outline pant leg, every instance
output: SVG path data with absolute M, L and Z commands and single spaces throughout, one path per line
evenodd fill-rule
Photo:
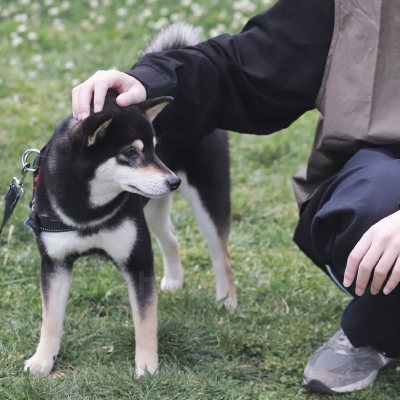
M 341 287 L 348 255 L 368 228 L 386 216 L 398 211 L 400 196 L 400 147 L 394 148 L 369 148 L 358 151 L 346 164 L 337 176 L 332 179 L 314 195 L 301 215 L 295 234 L 294 240 L 303 251 Z M 390 294 L 385 296 L 382 292 L 376 295 L 371 295 L 369 287 L 361 297 L 355 295 L 355 284 L 347 290 L 354 298 L 346 308 L 342 318 L 342 327 L 354 347 L 371 346 L 390 357 L 400 357 L 400 286 Z

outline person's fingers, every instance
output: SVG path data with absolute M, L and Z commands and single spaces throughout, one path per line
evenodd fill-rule
M 359 265 L 356 281 L 356 287 L 355 292 L 359 297 L 363 294 L 367 286 L 372 274 L 374 268 L 379 261 L 382 255 L 383 250 L 380 247 L 372 245 L 364 256 Z
M 375 295 L 380 291 L 382 287 L 384 282 L 387 278 L 389 272 L 395 263 L 398 256 L 397 252 L 393 250 L 386 250 L 381 257 L 375 267 L 373 273 L 373 278 L 371 284 L 371 293 Z
M 127 106 L 141 102 L 146 99 L 146 91 L 143 85 L 133 77 L 117 70 L 109 70 L 107 71 L 99 70 L 84 82 L 76 87 L 72 91 L 72 108 L 73 116 L 80 120 L 85 119 L 90 113 L 90 105 L 93 97 L 93 106 L 94 112 L 100 112 L 103 108 L 106 95 L 108 90 L 112 88 L 117 90 L 120 94 L 117 98 L 117 104 L 121 106 Z
M 130 77 L 136 80 L 132 82 L 133 84 L 128 90 L 122 93 L 117 97 L 116 101 L 119 106 L 124 107 L 142 102 L 142 101 L 146 100 L 146 91 L 143 85 L 138 81 L 134 78 Z
M 357 272 L 362 261 L 365 255 L 369 250 L 371 245 L 371 241 L 367 231 L 359 241 L 349 255 L 345 271 L 343 283 L 344 287 L 349 287 L 353 282 L 357 276 Z
M 87 117 L 90 113 L 90 105 L 94 89 L 94 81 L 92 77 L 87 80 L 73 89 L 72 94 L 72 106 L 73 116 L 78 119 L 82 120 Z
M 396 287 L 400 282 L 400 257 L 398 257 L 396 262 L 394 266 L 390 276 L 383 290 L 383 293 L 387 295 L 391 293 Z

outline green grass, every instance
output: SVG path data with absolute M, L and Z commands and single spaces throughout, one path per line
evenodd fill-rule
M 159 292 L 159 336 L 160 370 L 158 375 L 134 379 L 134 337 L 127 291 L 123 279 L 109 261 L 95 256 L 82 258 L 76 265 L 61 351 L 55 372 L 47 377 L 31 376 L 23 371 L 23 361 L 32 355 L 38 342 L 41 318 L 39 287 L 39 258 L 33 235 L 22 223 L 28 214 L 30 190 L 18 207 L 0 239 L 0 399 L 175 399 L 179 400 L 194 399 L 321 399 L 326 397 L 307 392 L 301 385 L 303 369 L 310 355 L 338 329 L 341 313 L 349 300 L 298 250 L 291 240 L 298 213 L 291 191 L 291 177 L 305 161 L 312 138 L 316 114 L 308 113 L 289 129 L 269 137 L 259 137 L 230 134 L 232 161 L 232 215 L 230 251 L 240 303 L 236 312 L 218 309 L 214 301 L 214 279 L 206 246 L 185 201 L 179 194 L 175 196 L 173 218 L 180 241 L 186 273 L 184 290 L 171 293 Z M 269 1 L 254 1 L 255 7 L 242 2 L 208 0 L 201 2 L 203 12 L 189 0 L 178 2 L 162 0 L 60 2 L 54 1 L 3 0 L 0 6 L 0 146 L 1 162 L 0 189 L 5 196 L 11 176 L 19 175 L 21 154 L 27 147 L 41 148 L 50 136 L 56 123 L 70 113 L 71 88 L 99 69 L 117 68 L 125 71 L 134 63 L 149 36 L 163 24 L 180 19 L 188 21 L 202 28 L 204 39 L 220 31 L 236 32 L 247 17 L 266 7 Z M 394 363 L 381 372 L 375 384 L 363 392 L 347 395 L 347 399 L 395 399 L 400 397 L 400 363 Z M 162 274 L 161 255 L 155 248 L 158 282 Z M 5 206 L 1 196 L 0 210 Z

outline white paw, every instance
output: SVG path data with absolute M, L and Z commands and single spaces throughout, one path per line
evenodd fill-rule
M 226 297 L 218 300 L 217 298 L 218 306 L 220 307 L 224 307 L 228 310 L 235 310 L 237 306 L 237 302 L 236 298 Z
M 167 291 L 170 290 L 177 290 L 182 288 L 184 282 L 183 277 L 178 279 L 174 279 L 169 277 L 164 276 L 161 281 L 161 290 Z
M 26 361 L 25 362 L 24 366 L 24 370 L 27 371 L 29 370 L 31 373 L 40 374 L 49 374 L 53 367 L 54 363 L 54 358 L 51 356 L 42 356 L 35 354 L 35 355 Z
M 148 360 L 146 361 L 144 360 L 140 361 L 136 360 L 136 375 L 138 378 L 146 374 L 150 374 L 152 375 L 157 373 L 158 371 L 158 356 L 156 353 L 155 355 L 144 357 Z

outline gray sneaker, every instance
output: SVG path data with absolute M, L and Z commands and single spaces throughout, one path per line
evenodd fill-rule
M 387 365 L 392 360 L 379 353 L 371 347 L 364 347 L 356 348 L 352 346 L 342 330 L 339 330 L 331 339 L 316 351 L 307 363 L 304 373 L 303 385 L 308 388 L 314 391 L 326 393 L 344 393 L 363 389 L 374 381 L 380 369 Z

